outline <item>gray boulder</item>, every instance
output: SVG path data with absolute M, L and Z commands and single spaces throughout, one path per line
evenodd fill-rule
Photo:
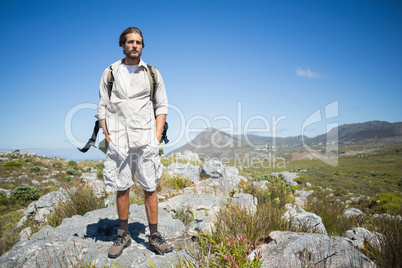
M 259 188 L 263 190 L 269 189 L 268 188 L 266 184 L 269 182 L 265 180 L 261 180 L 263 181 L 253 182 L 252 183 L 255 188 Z
M 297 173 L 287 172 L 289 171 L 285 171 L 283 172 L 276 172 L 272 173 L 272 175 L 279 176 L 281 173 L 284 177 L 284 181 L 290 184 L 297 185 L 298 185 L 297 182 L 296 182 L 292 180 L 298 177 L 298 175 Z
M 308 191 L 302 190 L 296 190 L 294 196 L 295 194 L 295 203 L 297 206 L 304 207 L 307 205 L 308 201 L 307 197 L 314 193 L 314 191 L 312 190 Z
M 0 162 L 8 162 L 9 160 L 9 158 L 5 157 L 0 157 Z
M 347 217 L 355 216 L 364 215 L 364 213 L 358 209 L 356 208 L 349 208 L 344 211 L 343 215 Z
M 182 155 L 183 158 L 189 161 L 193 161 L 196 162 L 200 161 L 199 157 L 197 153 L 194 153 L 189 150 L 186 150 Z
M 107 257 L 107 253 L 114 240 L 119 224 L 116 209 L 112 207 L 89 212 L 82 216 L 77 215 L 63 220 L 61 225 L 55 228 L 48 225 L 44 227 L 38 232 L 32 235 L 29 240 L 20 241 L 9 251 L 0 257 L 0 267 L 24 267 L 28 268 L 35 267 L 80 267 L 83 263 L 87 264 L 91 263 L 98 267 L 109 266 L 113 263 L 117 267 L 149 267 L 148 257 L 155 267 L 172 267 L 177 260 L 178 253 L 174 251 L 164 255 L 156 255 L 147 249 L 148 245 L 148 223 L 144 205 L 131 205 L 129 211 L 129 228 L 132 238 L 132 245 L 125 249 L 120 257 L 112 260 Z M 168 241 L 172 241 L 184 233 L 184 225 L 180 220 L 174 219 L 165 210 L 159 209 L 159 220 L 158 229 Z
M 222 199 L 210 194 L 203 194 L 187 193 L 185 194 L 179 195 L 171 198 L 167 201 L 159 204 L 159 207 L 164 209 L 171 213 L 174 217 L 179 211 L 188 211 L 193 214 L 195 219 L 202 217 L 207 215 L 213 217 L 218 211 L 222 203 Z
M 11 190 L 4 189 L 0 188 L 0 192 L 3 193 L 4 193 L 8 198 L 11 193 Z
M 246 209 L 254 213 L 257 211 L 257 198 L 252 196 L 251 194 L 241 193 L 237 193 L 232 196 L 234 197 L 230 199 L 232 203 L 244 209 Z
M 25 228 L 21 231 L 19 235 L 20 235 L 20 239 L 21 241 L 24 240 L 28 240 L 32 233 L 31 227 L 27 227 Z
M 186 232 L 194 235 L 200 233 L 202 234 L 207 233 L 211 233 L 214 227 L 214 225 L 209 216 L 202 216 L 195 219 L 186 226 Z
M 224 171 L 225 169 L 223 164 L 217 159 L 213 159 L 206 161 L 203 165 L 201 171 L 201 177 L 220 178 L 226 177 L 225 176 Z
M 383 214 L 374 214 L 373 217 L 376 218 L 383 218 L 387 219 L 396 220 L 402 221 L 402 217 L 399 215 L 392 215 L 385 213 L 381 213 Z
M 193 183 L 199 181 L 199 168 L 198 166 L 194 166 L 189 163 L 171 163 L 167 169 L 168 174 L 173 177 L 174 176 L 181 176 L 181 177 L 190 179 Z
M 302 233 L 275 231 L 268 234 L 272 240 L 269 244 L 265 244 L 255 250 L 249 255 L 249 259 L 253 260 L 258 250 L 262 257 L 262 268 L 281 267 L 341 267 L 345 268 L 354 267 L 376 267 L 372 261 L 359 250 L 354 248 L 345 238 L 337 237 L 329 237 L 323 234 L 309 233 Z
M 83 173 L 81 177 L 81 182 L 85 183 L 89 186 L 93 187 L 93 190 L 96 196 L 99 198 L 105 195 L 105 186 L 103 180 L 99 180 L 96 173 Z
M 375 247 L 379 249 L 380 247 L 380 239 L 383 239 L 382 235 L 376 232 L 371 232 L 364 228 L 358 227 L 351 230 L 349 230 L 345 232 L 345 237 L 350 238 L 348 239 L 352 240 L 353 246 L 357 247 L 361 249 L 365 248 L 365 243 L 368 243 Z
M 325 226 L 323 225 L 321 217 L 311 212 L 307 212 L 303 209 L 295 205 L 287 204 L 285 207 L 286 211 L 282 217 L 294 227 L 303 230 L 310 232 L 314 232 L 324 234 L 326 235 L 327 233 Z
M 91 184 L 95 182 L 96 179 L 97 181 L 97 173 L 82 173 L 81 178 L 81 182 L 89 184 Z
M 25 223 L 28 218 L 30 218 L 36 222 L 36 224 L 43 225 L 47 222 L 47 215 L 53 212 L 56 205 L 58 201 L 65 201 L 69 199 L 69 196 L 66 190 L 62 188 L 58 190 L 47 194 L 43 196 L 38 200 L 30 203 L 30 205 L 25 210 L 21 219 L 17 225 L 17 227 L 21 227 Z M 71 190 L 75 190 L 72 187 Z

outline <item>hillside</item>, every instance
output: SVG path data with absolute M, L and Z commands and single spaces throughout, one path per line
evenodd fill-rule
M 306 145 L 324 145 L 327 141 L 327 134 L 323 134 L 312 138 L 299 136 L 287 137 L 275 137 L 275 145 L 272 137 L 265 137 L 252 134 L 244 135 L 231 135 L 217 129 L 212 128 L 208 128 L 195 137 L 192 141 L 172 152 L 170 154 L 181 153 L 187 150 L 195 152 L 204 157 L 225 157 L 234 158 L 235 154 L 243 154 L 250 151 L 250 142 L 257 148 L 261 148 L 265 146 L 271 147 L 274 145 L 280 150 L 281 147 L 298 147 L 303 146 L 303 139 Z M 402 138 L 402 122 L 391 123 L 383 121 L 370 121 L 365 123 L 345 124 L 333 129 L 328 134 L 329 140 L 333 140 L 338 134 L 338 143 L 343 144 L 363 142 L 373 140 L 379 140 L 387 138 Z

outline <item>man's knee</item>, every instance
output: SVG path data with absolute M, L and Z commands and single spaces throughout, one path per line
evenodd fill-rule
M 130 188 L 122 191 L 117 191 L 117 198 L 119 198 L 124 197 L 122 198 L 129 196 Z

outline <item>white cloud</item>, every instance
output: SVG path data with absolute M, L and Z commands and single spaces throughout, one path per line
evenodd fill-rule
M 324 74 L 322 74 L 315 72 L 311 71 L 307 66 L 306 70 L 298 66 L 296 72 L 297 76 L 306 77 L 315 79 L 318 78 L 329 78 L 328 75 Z

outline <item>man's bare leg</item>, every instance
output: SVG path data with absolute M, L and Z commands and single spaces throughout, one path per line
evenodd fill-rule
M 145 206 L 149 225 L 150 229 L 150 235 L 157 231 L 158 215 L 158 207 L 157 192 L 156 190 L 152 192 L 144 191 L 145 199 Z
M 128 225 L 129 207 L 130 203 L 129 198 L 130 187 L 129 189 L 122 191 L 118 191 L 117 194 L 117 206 L 120 228 L 126 232 L 128 235 Z

